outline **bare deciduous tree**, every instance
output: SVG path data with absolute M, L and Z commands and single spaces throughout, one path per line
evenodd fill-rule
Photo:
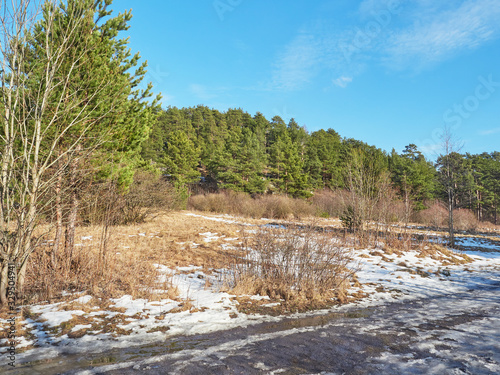
M 346 208 L 342 220 L 346 226 L 353 230 L 360 241 L 360 245 L 367 245 L 368 235 L 365 226 L 368 220 L 376 220 L 377 227 L 382 218 L 376 216 L 376 208 L 390 189 L 390 181 L 388 173 L 376 158 L 360 150 L 355 149 L 351 151 L 349 164 L 347 164 L 345 180 L 347 190 L 349 192 L 347 200 L 344 204 Z
M 444 130 L 442 137 L 442 142 L 443 154 L 439 156 L 437 162 L 440 179 L 442 184 L 445 189 L 447 195 L 448 201 L 447 207 L 448 211 L 449 240 L 449 244 L 452 248 L 455 246 L 454 225 L 454 214 L 457 184 L 458 179 L 460 178 L 459 173 L 461 158 L 458 152 L 462 147 L 459 141 L 455 139 L 450 129 L 446 127 Z

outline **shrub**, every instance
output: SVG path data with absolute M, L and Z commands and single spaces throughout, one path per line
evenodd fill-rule
M 339 217 L 343 214 L 346 209 L 347 196 L 347 192 L 343 190 L 339 190 L 333 191 L 325 189 L 326 190 L 317 191 L 311 199 L 312 204 L 317 210 L 317 214 L 320 216 Z
M 32 261 L 28 264 L 26 276 L 26 283 L 24 291 L 24 303 L 30 304 L 53 299 L 58 300 L 67 292 L 79 292 L 84 291 L 89 294 L 102 299 L 117 298 L 127 294 L 137 297 L 153 299 L 162 297 L 162 294 L 154 292 L 162 289 L 171 293 L 175 292 L 169 281 L 159 284 L 158 279 L 158 272 L 150 258 L 144 255 L 142 250 L 130 252 L 127 256 L 117 256 L 115 251 L 103 251 L 97 243 L 92 246 L 76 246 L 70 259 L 62 253 L 57 255 L 55 267 L 46 246 L 39 247 L 32 255 Z M 118 247 L 115 241 L 110 247 L 114 250 Z
M 395 190 L 389 187 L 381 196 L 374 208 L 371 220 L 375 220 L 379 222 L 386 223 L 405 222 L 409 220 L 413 211 L 413 207 L 411 203 L 406 206 L 404 202 L 399 197 Z
M 448 225 L 448 211 L 444 204 L 440 202 L 436 201 L 428 208 L 420 211 L 414 214 L 414 221 L 421 224 L 428 226 L 437 227 L 443 227 Z
M 208 212 L 212 212 L 219 213 L 228 212 L 227 203 L 227 196 L 222 193 L 212 193 L 205 195 L 199 195 L 190 197 L 188 201 L 188 206 L 196 210 Z
M 309 202 L 302 199 L 300 199 L 296 198 L 291 201 L 292 211 L 295 218 L 300 219 L 304 217 L 316 216 L 317 212 L 316 208 Z
M 147 218 L 151 218 L 162 212 L 177 208 L 181 203 L 180 198 L 175 191 L 174 187 L 168 182 L 151 172 L 137 172 L 134 177 L 134 180 L 126 193 L 120 192 L 115 182 L 105 182 L 100 184 L 96 184 L 87 192 L 87 196 L 83 200 L 84 203 L 79 213 L 81 221 L 87 224 L 108 224 L 115 225 L 135 223 L 143 223 Z
M 155 216 L 160 212 L 167 211 L 179 207 L 181 203 L 181 197 L 178 196 L 173 186 L 168 182 L 162 178 L 151 173 L 143 172 L 138 172 L 134 177 L 134 181 L 127 194 L 122 196 L 123 199 L 121 209 L 121 213 L 122 217 L 119 224 L 136 223 L 144 222 L 146 218 L 150 218 Z
M 198 195 L 190 197 L 188 207 L 196 210 L 210 212 L 232 214 L 255 218 L 265 217 L 269 218 L 284 219 L 293 216 L 297 218 L 314 215 L 315 209 L 310 203 L 298 198 L 291 198 L 279 195 L 274 195 L 258 196 L 254 198 L 245 193 L 229 191 L 215 194 Z
M 288 198 L 284 196 L 274 195 L 270 195 L 259 199 L 261 203 L 265 208 L 264 217 L 271 218 L 281 219 L 285 219 L 293 215 L 293 211 L 291 203 L 292 199 Z
M 208 203 L 206 197 L 206 195 L 195 195 L 188 198 L 188 209 L 193 209 L 199 211 L 209 211 L 208 207 Z
M 344 212 L 341 216 L 340 219 L 344 227 L 352 232 L 356 231 L 362 228 L 362 221 L 360 216 L 356 214 L 355 210 L 352 206 L 348 206 Z
M 458 209 L 454 211 L 454 226 L 457 230 L 468 231 L 474 231 L 479 227 L 479 222 L 473 212 L 467 209 Z
M 248 217 L 255 218 L 261 218 L 265 216 L 266 208 L 262 202 L 259 198 L 254 199 L 247 195 L 245 195 L 245 198 L 238 201 L 233 201 L 235 213 Z
M 310 226 L 304 229 L 260 229 L 253 239 L 246 239 L 244 247 L 245 255 L 243 259 L 236 259 L 231 279 L 228 280 L 233 292 L 239 294 L 255 294 L 266 295 L 275 300 L 283 300 L 287 307 L 293 309 L 301 309 L 301 304 L 310 305 L 311 301 L 329 303 L 337 297 L 345 294 L 345 289 L 349 286 L 348 282 L 355 272 L 352 262 L 352 253 L 339 245 L 330 237 L 316 232 Z

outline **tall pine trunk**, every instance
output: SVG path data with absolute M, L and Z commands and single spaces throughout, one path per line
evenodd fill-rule
M 479 190 L 476 190 L 477 204 L 477 217 L 478 221 L 481 221 L 482 219 L 482 210 L 481 199 L 481 195 Z

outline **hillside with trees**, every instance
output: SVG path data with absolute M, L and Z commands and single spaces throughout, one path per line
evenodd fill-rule
M 345 139 L 332 129 L 309 132 L 293 118 L 287 124 L 278 115 L 269 120 L 260 113 L 252 115 L 241 109 L 230 109 L 225 112 L 201 106 L 180 109 L 172 107 L 162 111 L 142 149 L 142 157 L 162 170 L 185 198 L 191 192 L 213 192 L 224 189 L 252 194 L 284 194 L 292 197 L 309 198 L 318 190 L 350 189 L 349 177 L 353 160 L 358 160 L 365 172 L 370 171 L 376 179 L 386 174 L 391 185 L 408 210 L 419 211 L 428 208 L 435 200 L 448 201 L 448 187 L 453 186 L 453 207 L 472 210 L 479 220 L 490 220 L 497 224 L 499 198 L 500 154 L 496 152 L 476 155 L 453 153 L 441 156 L 436 163 L 427 160 L 413 143 L 399 153 L 394 149 L 389 153 L 356 139 Z

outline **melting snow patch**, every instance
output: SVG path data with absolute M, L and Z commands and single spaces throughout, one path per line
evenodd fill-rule
M 80 297 L 76 300 L 74 301 L 81 304 L 85 304 L 89 302 L 93 297 L 88 295 L 87 295 Z
M 200 236 L 204 236 L 205 237 L 204 240 L 206 242 L 211 242 L 223 237 L 226 237 L 224 236 L 221 237 L 217 236 L 217 233 L 206 232 L 208 233 L 200 233 Z

